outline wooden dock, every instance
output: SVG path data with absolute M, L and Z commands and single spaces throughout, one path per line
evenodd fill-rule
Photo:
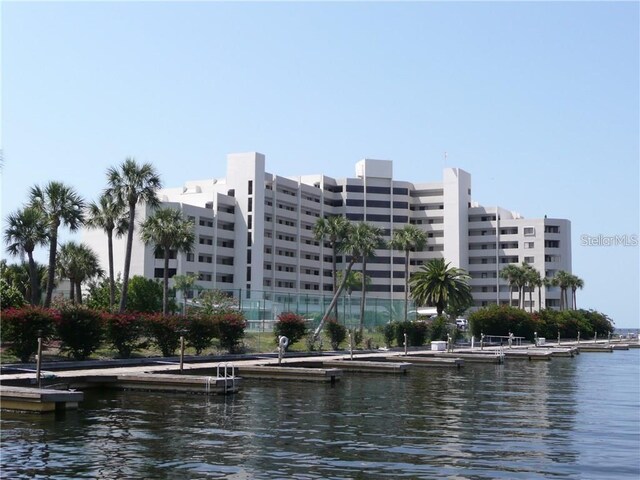
M 404 358 L 394 363 L 381 361 L 354 360 L 344 359 L 341 360 L 327 360 L 322 362 L 323 367 L 333 368 L 337 368 L 346 372 L 363 373 L 390 374 L 406 374 L 408 370 L 413 364 L 407 362 Z
M 531 349 L 508 349 L 504 351 L 505 358 L 509 360 L 514 359 L 518 360 L 537 361 L 550 361 L 553 355 L 553 351 L 543 351 Z
M 598 352 L 613 353 L 613 345 L 595 344 L 581 344 L 578 348 L 581 353 L 593 353 Z
M 315 368 L 291 366 L 286 366 L 286 364 L 276 365 L 254 365 L 236 364 L 235 367 L 237 374 L 244 378 L 251 379 L 305 381 L 327 382 L 334 383 L 340 379 L 343 373 L 342 369 L 332 368 Z
M 84 396 L 83 392 L 65 390 L 45 389 L 11 386 L 2 386 L 0 389 L 0 409 L 5 410 L 12 410 L 44 413 L 77 408 L 79 402 L 83 400 Z
M 190 375 L 143 373 L 133 373 L 113 376 L 97 376 L 90 380 L 95 383 L 99 383 L 106 387 L 127 390 L 174 392 L 214 395 L 225 395 L 238 392 L 243 378 L 235 377 L 195 376 Z
M 427 356 L 409 355 L 407 356 L 391 356 L 385 357 L 385 360 L 389 362 L 408 362 L 415 367 L 432 368 L 460 368 L 464 366 L 464 360 L 460 358 L 441 358 L 433 356 Z
M 479 353 L 475 352 L 473 353 L 459 352 L 459 351 L 450 353 L 442 352 L 437 352 L 435 355 L 436 358 L 456 358 L 464 360 L 467 363 L 483 363 L 500 364 L 504 362 L 504 357 L 500 355 L 496 355 L 495 351 L 487 350 L 486 353 Z

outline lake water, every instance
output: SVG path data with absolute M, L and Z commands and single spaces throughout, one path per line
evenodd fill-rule
M 247 382 L 239 394 L 226 398 L 183 395 L 101 391 L 88 393 L 80 409 L 61 415 L 2 414 L 2 478 L 198 479 L 203 478 L 254 479 L 426 479 L 441 478 L 464 479 L 638 479 L 640 475 L 640 349 L 610 353 L 584 353 L 574 358 L 555 358 L 550 362 L 507 361 L 505 365 L 468 365 L 461 370 L 415 369 L 406 376 L 347 376 L 335 385 Z

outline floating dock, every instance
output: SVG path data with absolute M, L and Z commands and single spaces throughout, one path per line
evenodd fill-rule
M 391 356 L 385 357 L 385 361 L 392 362 L 408 362 L 415 367 L 432 368 L 460 368 L 464 366 L 464 360 L 460 358 L 441 358 L 433 356 L 428 356 L 408 355 L 406 356 Z
M 2 386 L 0 389 L 0 409 L 5 410 L 12 410 L 44 413 L 77 408 L 79 402 L 83 400 L 84 396 L 82 392 L 75 391 L 9 386 Z
M 91 383 L 97 383 L 109 388 L 128 390 L 174 392 L 213 395 L 225 395 L 238 392 L 243 378 L 236 377 L 197 376 L 174 374 L 134 373 L 112 376 L 96 376 L 91 379 Z
M 604 345 L 592 344 L 590 345 L 580 345 L 578 348 L 581 353 L 585 352 L 589 353 L 598 352 L 613 353 L 613 345 Z
M 505 357 L 510 360 L 512 359 L 534 361 L 550 361 L 553 355 L 553 351 L 542 351 L 531 349 L 508 349 L 504 351 Z M 574 356 L 572 355 L 565 355 L 568 356 Z
M 412 365 L 411 363 L 407 363 L 406 359 L 401 359 L 393 363 L 381 361 L 353 360 L 346 359 L 342 360 L 328 360 L 322 362 L 323 367 L 337 368 L 346 372 L 363 373 L 403 374 L 406 374 L 408 370 Z
M 236 364 L 235 369 L 239 376 L 244 378 L 272 380 L 274 379 L 281 380 L 304 381 L 329 382 L 334 383 L 342 377 L 343 370 L 335 368 L 318 368 L 300 367 L 293 365 L 288 367 L 286 363 L 279 365 L 252 365 Z

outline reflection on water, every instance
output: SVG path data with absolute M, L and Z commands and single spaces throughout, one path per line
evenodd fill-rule
M 2 421 L 2 478 L 218 478 L 243 479 L 290 478 L 524 478 L 638 478 L 640 438 L 640 351 L 633 350 L 606 354 L 585 354 L 573 359 L 558 358 L 550 362 L 511 361 L 504 365 L 467 365 L 463 370 L 414 370 L 407 376 L 348 376 L 336 384 L 248 383 L 240 394 L 226 398 L 167 394 L 100 391 L 89 392 L 81 410 L 60 416 L 3 414 Z

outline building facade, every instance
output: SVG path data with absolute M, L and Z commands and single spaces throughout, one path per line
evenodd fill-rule
M 160 190 L 159 196 L 164 206 L 178 208 L 196 224 L 195 253 L 172 255 L 169 275 L 196 273 L 203 288 L 255 292 L 329 294 L 332 290 L 331 263 L 332 251 L 329 245 L 314 238 L 314 225 L 319 218 L 339 214 L 354 222 L 365 221 L 381 228 L 388 242 L 395 230 L 412 223 L 426 232 L 429 241 L 423 251 L 411 253 L 410 273 L 431 259 L 443 257 L 453 265 L 469 272 L 475 306 L 510 302 L 510 290 L 507 282 L 499 278 L 499 271 L 510 263 L 529 263 L 546 277 L 551 277 L 559 270 L 571 271 L 571 240 L 570 221 L 562 219 L 526 219 L 515 213 L 499 207 L 485 207 L 471 200 L 471 175 L 459 168 L 444 168 L 442 182 L 416 183 L 394 180 L 392 161 L 367 159 L 357 162 L 355 177 L 338 179 L 322 175 L 283 177 L 265 171 L 265 156 L 259 153 L 228 154 L 226 178 L 187 182 L 183 187 Z M 368 260 L 367 273 L 371 280 L 366 294 L 371 298 L 404 299 L 404 253 L 387 248 L 377 250 L 375 257 Z M 161 278 L 163 271 L 162 258 L 155 258 L 152 247 L 145 247 L 136 235 L 130 274 Z M 106 240 L 100 231 L 84 231 L 84 240 L 98 252 L 106 269 Z M 559 307 L 559 288 L 542 289 L 542 306 Z M 123 240 L 115 242 L 115 265 L 123 265 L 125 245 Z M 536 291 L 531 297 L 533 309 L 539 309 Z M 140 208 L 140 222 L 149 213 Z M 530 306 L 528 294 L 524 306 Z

